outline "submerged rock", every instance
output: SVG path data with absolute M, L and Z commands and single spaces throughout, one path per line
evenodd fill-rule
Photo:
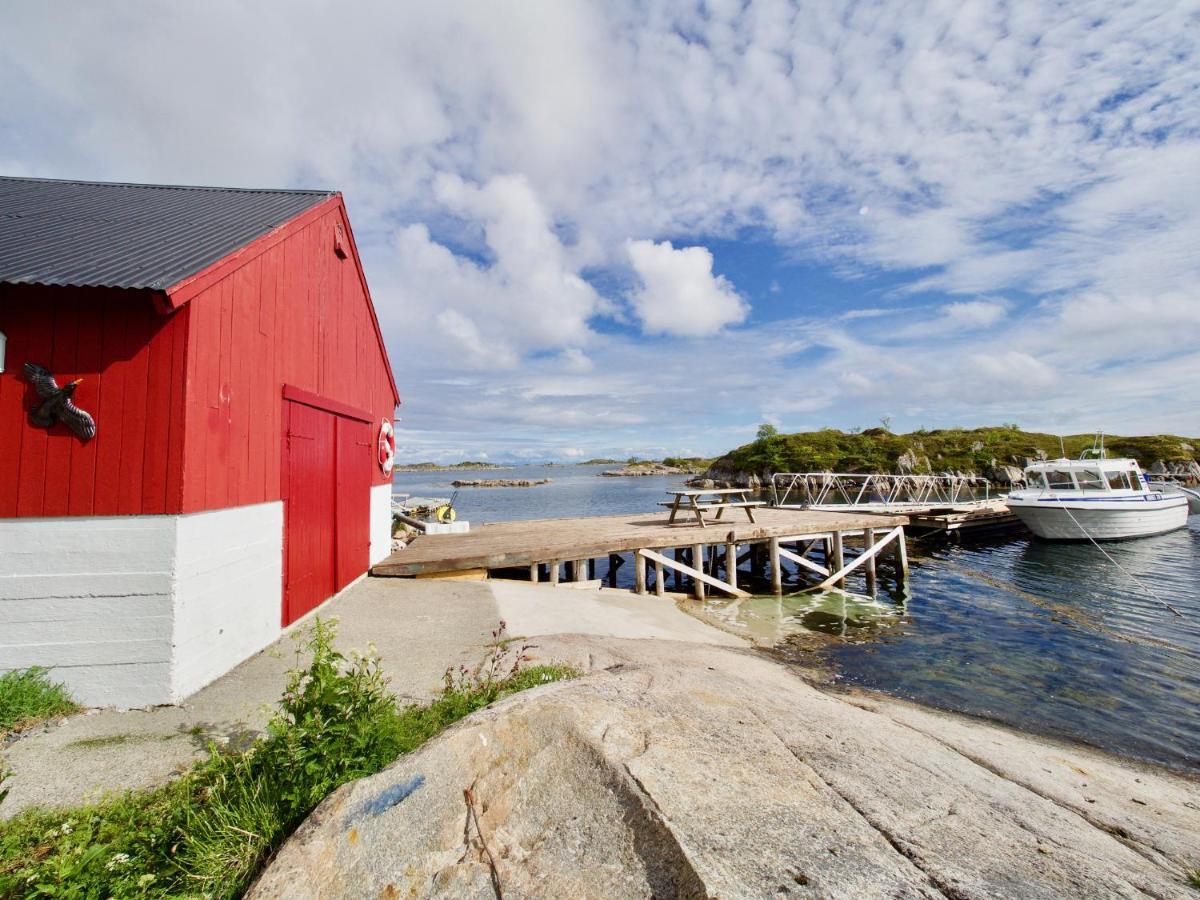
M 543 654 L 568 650 L 594 667 L 590 675 L 515 696 L 471 717 L 378 775 L 344 786 L 328 798 L 286 844 L 247 896 L 253 898 L 382 897 L 481 897 L 550 897 L 928 897 L 933 898 L 1150 896 L 1192 898 L 1185 873 L 1200 825 L 1195 783 L 1104 756 L 892 701 L 826 693 L 801 680 L 785 667 L 749 652 L 660 641 L 554 638 L 540 641 Z

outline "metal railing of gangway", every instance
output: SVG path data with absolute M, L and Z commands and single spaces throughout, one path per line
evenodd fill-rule
M 822 507 L 849 507 L 900 510 L 989 501 L 990 482 L 978 476 L 917 474 L 901 475 L 819 472 L 796 473 L 782 472 L 771 475 L 770 490 L 773 505 L 805 508 Z

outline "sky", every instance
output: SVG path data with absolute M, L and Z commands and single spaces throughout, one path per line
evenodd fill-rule
M 760 422 L 788 431 L 889 424 L 894 431 L 1007 423 L 1044 431 L 1200 434 L 1200 7 L 1198 2 L 891 2 L 455 2 L 273 0 L 165 2 L 9 3 L 0 30 L 0 174 L 121 181 L 342 190 L 402 396 L 396 435 L 400 460 L 569 460 L 595 456 L 713 455 L 752 439 Z

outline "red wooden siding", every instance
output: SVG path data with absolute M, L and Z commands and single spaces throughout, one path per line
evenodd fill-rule
M 335 252 L 335 231 L 339 222 L 347 235 L 351 234 L 340 199 L 269 247 L 230 274 L 203 289 L 186 304 L 190 317 L 187 362 L 187 413 L 185 420 L 182 509 L 186 512 L 276 500 L 282 496 L 281 474 L 283 423 L 282 387 L 285 383 L 331 400 L 367 410 L 373 418 L 363 452 L 368 461 L 374 460 L 374 438 L 381 420 L 394 416 L 396 398 L 368 296 L 354 254 L 342 259 Z M 384 484 L 388 479 L 372 463 L 369 483 Z
M 7 371 L 0 373 L 0 517 L 143 514 L 193 512 L 281 499 L 284 383 L 342 404 L 366 410 L 372 419 L 354 439 L 366 458 L 369 483 L 387 483 L 374 461 L 374 443 L 380 422 L 393 416 L 398 401 L 342 201 L 335 196 L 165 294 L 130 290 L 0 285 L 0 330 L 8 336 Z M 32 391 L 20 373 L 26 360 L 46 365 L 62 383 L 83 376 L 76 400 L 97 419 L 97 437 L 85 444 L 60 425 L 48 433 L 27 421 Z M 351 252 L 343 259 L 335 251 L 339 225 Z
M 189 312 L 186 308 L 167 316 L 158 314 L 151 293 L 100 289 L 0 285 L 0 328 L 7 336 L 6 371 L 0 374 L 0 497 L 0 518 L 179 512 L 182 478 L 177 441 L 172 452 L 172 428 L 178 428 L 183 414 L 183 380 Z M 79 376 L 84 379 L 75 396 L 76 403 L 97 418 L 97 436 L 84 443 L 60 424 L 49 431 L 31 425 L 27 414 L 35 398 L 21 371 L 25 361 L 49 367 L 61 385 Z

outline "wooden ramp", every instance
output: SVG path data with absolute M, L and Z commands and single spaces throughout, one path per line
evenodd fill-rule
M 427 577 L 459 572 L 529 567 L 532 580 L 539 580 L 539 566 L 544 566 L 549 581 L 557 583 L 561 564 L 572 563 L 574 577 L 579 581 L 588 570 L 587 561 L 621 553 L 650 551 L 656 555 L 669 548 L 686 548 L 689 560 L 703 559 L 707 548 L 730 549 L 736 555 L 738 546 L 763 544 L 777 548 L 783 542 L 824 541 L 841 548 L 845 536 L 861 535 L 873 541 L 874 535 L 908 523 L 905 516 L 764 508 L 755 512 L 756 523 L 750 523 L 732 510 L 722 520 L 712 520 L 703 528 L 694 522 L 667 524 L 667 513 L 626 516 L 584 517 L 507 522 L 480 526 L 465 534 L 416 536 L 406 548 L 395 553 L 371 569 L 374 576 Z M 644 589 L 643 578 L 639 578 L 638 587 Z

